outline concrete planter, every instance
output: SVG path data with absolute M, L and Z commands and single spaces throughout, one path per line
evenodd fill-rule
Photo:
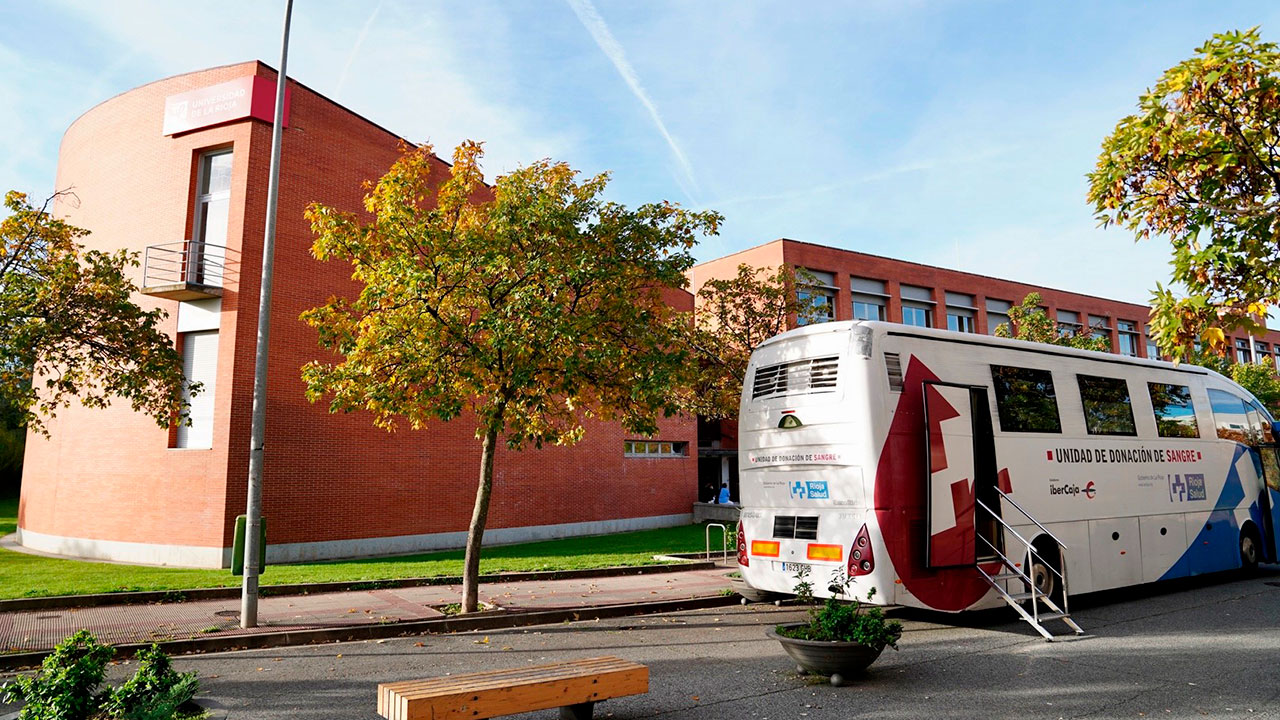
M 780 642 L 785 650 L 801 669 L 814 674 L 830 676 L 833 685 L 841 684 L 844 678 L 860 673 L 873 663 L 883 651 L 883 647 L 872 647 L 852 642 L 816 641 L 786 637 L 771 627 L 766 633 Z M 788 630 L 807 626 L 806 622 L 779 625 Z

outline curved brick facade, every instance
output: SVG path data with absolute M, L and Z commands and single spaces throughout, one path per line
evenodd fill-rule
M 52 438 L 29 437 L 19 515 L 23 544 L 70 555 L 219 567 L 227 564 L 233 521 L 244 509 L 262 228 L 264 224 L 271 127 L 250 117 L 170 135 L 163 135 L 166 97 L 250 76 L 275 80 L 275 71 L 255 61 L 161 80 L 112 98 L 85 113 L 66 132 L 60 152 L 57 188 L 74 190 L 75 199 L 58 202 L 56 213 L 93 233 L 85 241 L 91 248 L 136 250 L 191 238 L 200 153 L 230 146 L 233 154 L 227 246 L 233 259 L 224 285 L 219 325 L 212 449 L 174 449 L 170 432 L 119 404 L 103 411 L 71 406 L 48 425 Z M 297 320 L 300 313 L 336 294 L 355 293 L 347 264 L 315 262 L 308 253 L 312 237 L 302 211 L 312 201 L 358 211 L 363 181 L 381 176 L 397 156 L 398 137 L 300 85 L 291 83 L 291 105 L 283 142 L 271 344 L 264 498 L 271 554 L 276 560 L 377 554 L 461 545 L 471 515 L 480 446 L 466 417 L 421 431 L 384 432 L 373 427 L 368 414 L 333 415 L 303 399 L 299 367 L 319 355 L 315 333 Z M 624 458 L 622 429 L 602 422 L 589 426 L 585 440 L 575 447 L 498 453 L 488 538 L 501 541 L 687 522 L 696 494 L 695 422 L 687 417 L 664 420 L 660 439 L 688 443 L 689 457 L 664 459 Z M 177 301 L 142 295 L 138 303 L 170 311 L 169 330 L 177 335 Z M 673 292 L 674 302 L 691 309 L 691 295 Z

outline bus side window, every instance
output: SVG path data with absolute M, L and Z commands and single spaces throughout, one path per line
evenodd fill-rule
M 1077 379 L 1088 433 L 1094 435 L 1136 436 L 1137 434 L 1127 382 L 1123 379 L 1083 375 L 1077 375 Z
M 1001 430 L 1005 432 L 1024 432 L 1061 433 L 1061 424 L 1051 371 L 1043 370 L 993 365 L 991 369 Z
M 1189 387 L 1180 385 L 1149 382 L 1148 386 L 1159 437 L 1199 438 L 1198 427 Z
M 1208 392 L 1215 421 L 1218 438 L 1244 444 L 1252 444 L 1250 423 L 1244 401 L 1233 394 L 1218 389 L 1209 389 Z
M 1246 401 L 1252 438 L 1251 444 L 1270 443 L 1274 442 L 1269 416 L 1258 404 L 1252 401 Z

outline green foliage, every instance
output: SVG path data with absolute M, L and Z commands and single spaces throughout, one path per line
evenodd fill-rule
M 1261 361 L 1257 363 L 1232 363 L 1225 355 L 1205 349 L 1192 347 L 1184 360 L 1190 364 L 1208 368 L 1230 378 L 1254 395 L 1274 417 L 1280 417 L 1280 379 L 1273 364 L 1267 361 Z
M 17 488 L 22 469 L 25 447 L 25 429 L 18 427 L 6 427 L 0 426 L 0 494 L 4 494 L 8 488 Z
M 190 700 L 199 688 L 195 673 L 179 673 L 173 670 L 168 657 L 154 645 L 137 652 L 139 666 L 134 675 L 118 688 L 99 692 L 109 662 L 115 650 L 98 642 L 91 633 L 82 629 L 66 639 L 43 661 L 39 673 L 34 676 L 20 676 L 3 687 L 4 702 L 24 703 L 18 720 L 171 720 L 178 715 L 178 708 Z
M 139 590 L 161 590 L 180 588 L 225 587 L 239 580 L 223 571 L 151 566 L 137 566 L 59 559 L 0 549 L 0 598 L 115 592 L 127 588 Z M 623 566 L 632 567 L 669 564 L 653 556 L 677 553 L 700 553 L 705 549 L 702 525 L 683 526 L 592 537 L 578 537 L 487 548 L 480 567 L 483 573 L 586 569 Z M 389 578 L 418 578 L 462 575 L 463 551 L 453 550 L 415 555 L 273 566 L 272 573 L 264 577 L 263 595 L 271 594 L 277 585 L 295 583 L 376 581 Z M 0 498 L 0 536 L 14 530 L 18 500 Z
M 302 371 L 311 401 L 328 396 L 331 412 L 368 410 L 377 425 L 391 430 L 403 421 L 416 430 L 435 420 L 474 419 L 482 444 L 480 473 L 464 571 L 464 608 L 475 610 L 479 554 L 490 502 L 495 442 L 502 437 L 509 448 L 576 443 L 589 416 L 620 422 L 628 432 L 645 435 L 657 432 L 657 416 L 680 411 L 679 390 L 688 386 L 692 366 L 686 341 L 689 319 L 666 303 L 663 293 L 682 286 L 693 259 L 690 251 L 700 233 L 715 233 L 721 216 L 713 212 L 690 212 L 666 201 L 631 209 L 602 199 L 608 178 L 605 173 L 585 180 L 565 164 L 543 160 L 500 177 L 490 190 L 481 182 L 481 145 L 467 141 L 456 150 L 450 176 L 439 182 L 431 172 L 442 167 L 428 146 L 409 148 L 365 197 L 366 217 L 315 204 L 306 213 L 317 236 L 312 252 L 318 259 L 349 261 L 361 290 L 355 299 L 336 298 L 301 317 L 318 331 L 320 345 L 340 356 L 337 362 L 311 362 Z
M 792 323 L 803 325 L 820 317 L 814 296 L 802 296 L 796 290 L 816 280 L 811 273 L 784 264 L 772 270 L 763 270 L 741 263 L 734 278 L 708 280 L 698 289 L 696 323 L 692 335 L 692 345 L 699 373 L 685 404 L 689 411 L 710 419 L 737 417 L 743 381 L 752 351 L 762 342 L 788 329 Z
M 24 703 L 18 720 L 85 720 L 93 715 L 102 699 L 97 691 L 104 678 L 107 664 L 114 653 L 113 648 L 98 643 L 92 634 L 85 630 L 80 630 L 56 646 L 55 650 L 43 660 L 39 673 L 34 676 L 20 676 L 3 687 L 4 702 Z
M 180 673 L 174 670 L 168 656 L 156 646 L 140 650 L 137 654 L 138 668 L 131 678 L 108 694 L 101 706 L 100 712 L 108 718 L 123 720 L 169 720 L 174 717 L 180 707 L 193 698 L 199 687 L 198 679 L 195 673 Z
M 1275 366 L 1268 362 L 1264 361 L 1256 363 L 1239 363 L 1231 366 L 1229 375 L 1237 383 L 1253 394 L 1274 417 L 1280 417 L 1280 376 L 1277 375 Z
M 838 569 L 828 589 L 830 593 L 821 606 L 814 606 L 813 586 L 809 580 L 810 566 L 802 565 L 797 571 L 793 589 L 799 602 L 810 605 L 808 625 L 788 630 L 780 625 L 776 631 L 789 637 L 818 641 L 853 642 L 875 648 L 891 647 L 895 649 L 902 633 L 902 625 L 897 621 L 886 620 L 880 607 L 864 608 L 862 599 L 852 597 L 852 602 L 844 601 L 853 580 Z M 864 598 L 869 602 L 877 592 L 872 587 Z
M 1034 292 L 1028 294 L 1019 304 L 1010 308 L 1009 313 L 1010 323 L 1002 323 L 996 327 L 994 334 L 998 337 L 1044 343 L 1080 349 L 1106 352 L 1110 351 L 1110 340 L 1093 337 L 1089 328 L 1079 328 L 1069 332 L 1063 332 L 1054 319 L 1050 318 L 1040 306 L 1041 296 Z
M 34 208 L 23 193 L 9 192 L 4 199 L 9 215 L 0 222 L 0 406 L 12 427 L 20 424 L 44 433 L 44 421 L 77 397 L 84 406 L 105 407 L 114 399 L 126 399 L 134 410 L 147 413 L 165 428 L 184 411 L 181 359 L 169 337 L 159 327 L 166 314 L 163 310 L 144 311 L 131 300 L 137 288 L 127 276 L 129 269 L 138 266 L 137 253 L 85 251 L 76 241 L 89 233 L 53 217 L 44 207 Z
M 1153 88 L 1139 97 L 1138 113 L 1122 118 L 1106 140 L 1090 180 L 1088 199 L 1102 225 L 1115 224 L 1134 232 L 1139 241 L 1154 235 L 1167 237 L 1173 245 L 1172 279 L 1188 289 L 1185 298 L 1162 286 L 1155 288 L 1149 327 L 1161 350 L 1178 360 L 1189 358 L 1197 339 L 1216 349 L 1225 343 L 1224 331 L 1242 327 L 1257 333 L 1268 310 L 1280 303 L 1280 245 L 1277 241 L 1280 195 L 1280 46 L 1262 40 L 1257 28 L 1213 35 L 1192 57 L 1167 70 Z

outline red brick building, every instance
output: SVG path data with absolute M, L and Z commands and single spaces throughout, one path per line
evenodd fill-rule
M 167 430 L 120 404 L 105 410 L 68 407 L 49 423 L 51 438 L 29 437 L 18 519 L 23 545 L 48 552 L 128 561 L 213 567 L 228 565 L 234 517 L 244 512 L 261 257 L 276 72 L 254 61 L 169 78 L 121 94 L 87 111 L 67 130 L 61 147 L 56 188 L 74 190 L 75 198 L 60 200 L 54 212 L 93 233 L 84 241 L 91 249 L 130 249 L 146 256 L 136 278 L 143 307 L 163 307 L 189 376 L 207 388 L 192 401 L 192 427 Z M 358 292 L 344 263 L 318 263 L 309 254 L 312 236 L 302 211 L 311 201 L 359 211 L 363 181 L 380 177 L 397 157 L 398 136 L 292 81 L 283 140 L 267 410 L 264 510 L 269 529 L 269 561 L 383 554 L 463 545 L 474 498 L 480 456 L 473 423 L 465 417 L 421 431 L 382 432 L 365 413 L 334 415 L 304 400 L 299 368 L 320 355 L 315 332 L 298 320 L 299 314 L 333 296 Z M 505 542 L 688 523 L 696 492 L 693 418 L 666 419 L 657 438 L 630 437 L 615 424 L 593 423 L 577 447 L 500 452 L 495 461 L 494 498 L 486 541 Z M 672 301 L 691 310 L 693 297 L 681 291 Z
M 818 287 L 807 288 L 832 320 L 883 320 L 972 333 L 993 334 L 997 326 L 1006 321 L 1009 308 L 1020 303 L 1028 293 L 1040 293 L 1042 306 L 1064 331 L 1084 329 L 1109 340 L 1113 353 L 1141 357 L 1157 357 L 1158 352 L 1147 331 L 1148 306 L 1134 304 L 803 242 L 783 238 L 698 265 L 690 270 L 690 288 L 695 292 L 708 280 L 734 277 L 740 264 L 761 268 L 773 268 L 782 265 L 806 269 L 817 278 Z M 699 435 L 700 475 L 704 487 L 715 482 L 716 474 L 731 481 L 736 498 L 736 423 L 701 424 Z M 1266 361 L 1280 364 L 1280 332 L 1270 331 L 1254 338 L 1240 333 L 1229 339 L 1235 362 Z

